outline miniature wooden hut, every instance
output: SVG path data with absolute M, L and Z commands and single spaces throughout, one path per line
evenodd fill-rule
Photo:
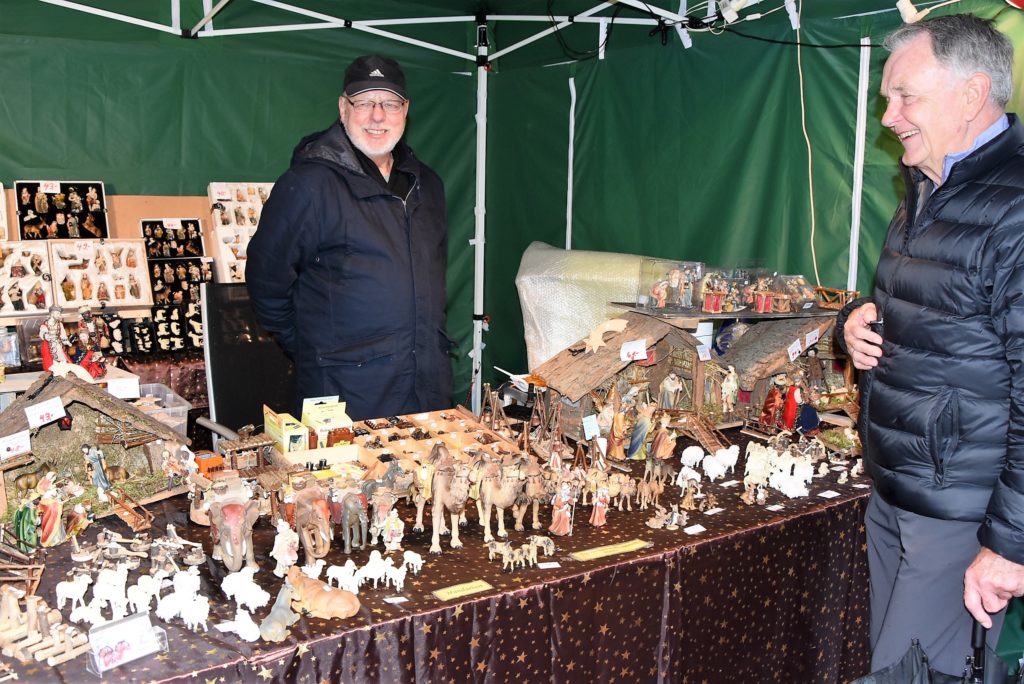
M 178 493 L 167 489 L 166 480 L 154 458 L 154 449 L 142 448 L 163 439 L 162 448 L 174 453 L 181 446 L 191 444 L 187 438 L 128 403 L 109 394 L 103 389 L 72 376 L 64 377 L 44 373 L 28 390 L 13 401 L 0 415 L 0 438 L 31 430 L 31 460 L 24 454 L 12 454 L 12 458 L 0 461 L 0 471 L 6 471 L 0 479 L 0 515 L 5 515 L 7 508 L 7 489 L 21 472 L 33 469 L 35 463 L 46 464 L 60 476 L 85 477 L 85 467 L 81 454 L 82 445 L 102 444 L 108 466 L 121 466 L 131 477 L 121 485 L 138 484 L 131 496 L 142 504 Z M 30 429 L 25 409 L 58 397 L 68 418 Z

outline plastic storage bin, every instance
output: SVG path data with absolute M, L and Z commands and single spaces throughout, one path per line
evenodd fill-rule
M 136 406 L 155 419 L 167 425 L 180 434 L 185 436 L 187 429 L 187 415 L 192 405 L 164 384 L 140 384 L 140 399 L 136 404 Z M 146 401 L 146 397 L 156 397 L 160 401 L 152 403 Z

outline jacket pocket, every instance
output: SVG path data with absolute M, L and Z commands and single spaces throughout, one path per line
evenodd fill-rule
M 942 484 L 946 470 L 949 466 L 949 461 L 959 445 L 959 410 L 958 391 L 954 388 L 950 388 L 939 396 L 930 420 L 931 431 L 929 437 L 929 448 L 934 462 L 937 483 Z
M 395 353 L 396 336 L 391 334 L 356 342 L 347 346 L 325 351 L 318 351 L 316 360 L 319 367 L 341 366 L 361 366 L 367 363 L 393 357 Z
M 451 356 L 453 352 L 458 346 L 457 342 L 449 336 L 444 329 L 438 327 L 437 331 L 439 334 L 439 343 L 441 352 L 447 356 Z

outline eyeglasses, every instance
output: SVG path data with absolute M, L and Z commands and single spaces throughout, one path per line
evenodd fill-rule
M 367 113 L 372 112 L 375 107 L 380 106 L 383 111 L 387 114 L 394 114 L 400 112 L 406 102 L 405 100 L 386 100 L 382 101 L 366 100 L 361 100 L 355 101 L 347 97 L 345 98 L 356 112 L 363 113 Z

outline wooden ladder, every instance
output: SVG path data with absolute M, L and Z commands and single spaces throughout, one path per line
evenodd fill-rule
M 110 489 L 107 494 L 113 502 L 112 511 L 129 526 L 135 532 L 145 531 L 151 527 L 154 516 L 138 503 L 125 491 L 116 489 Z

